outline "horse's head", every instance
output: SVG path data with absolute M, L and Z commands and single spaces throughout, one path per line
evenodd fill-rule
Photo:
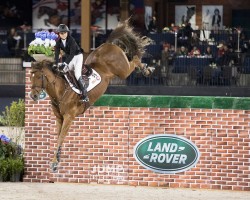
M 47 6 L 40 6 L 38 10 L 37 17 L 39 20 L 43 15 L 47 14 L 45 15 L 48 15 L 49 19 L 51 16 L 57 16 L 58 14 L 58 10 L 53 8 L 51 8 Z
M 196 11 L 195 7 L 187 7 L 187 13 L 186 22 L 190 22 L 188 21 L 192 18 L 193 14 L 194 16 Z
M 49 66 L 50 67 L 52 67 L 52 63 L 48 61 L 43 61 L 41 62 L 34 62 L 32 63 L 31 78 L 30 76 L 31 84 L 31 92 L 30 97 L 35 101 L 39 99 L 39 96 L 42 91 L 45 90 L 46 86 L 47 86 L 48 80 L 46 73 L 45 72 L 45 66 L 47 70 Z

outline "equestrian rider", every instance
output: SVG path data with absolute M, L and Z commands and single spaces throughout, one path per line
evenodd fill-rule
M 57 67 L 59 60 L 60 49 L 61 50 L 63 50 L 65 54 L 65 62 L 64 62 L 58 66 L 60 71 L 61 70 L 65 72 L 66 72 L 70 70 L 74 70 L 74 74 L 77 81 L 82 92 L 82 97 L 81 101 L 88 102 L 89 100 L 87 96 L 87 88 L 89 84 L 89 80 L 87 76 L 83 74 L 82 76 L 83 55 L 83 51 L 76 42 L 74 38 L 70 35 L 70 31 L 68 27 L 64 24 L 60 24 L 57 30 L 59 34 L 59 39 L 56 43 L 55 50 L 55 63 Z

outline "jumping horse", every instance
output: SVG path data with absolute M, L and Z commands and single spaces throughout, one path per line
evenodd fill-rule
M 57 145 L 51 165 L 51 170 L 56 171 L 60 160 L 61 148 L 72 122 L 78 115 L 82 114 L 102 96 L 106 90 L 112 78 L 116 76 L 122 79 L 126 79 L 135 69 L 140 69 L 145 76 L 150 74 L 150 69 L 145 67 L 145 65 L 140 61 L 145 51 L 145 47 L 151 43 L 150 39 L 144 36 L 142 36 L 133 30 L 133 27 L 129 25 L 129 19 L 123 22 L 120 22 L 110 35 L 105 43 L 100 46 L 89 54 L 84 63 L 89 66 L 99 73 L 102 81 L 94 88 L 88 92 L 89 103 L 84 103 L 80 102 L 80 96 L 70 88 L 62 74 L 53 69 L 53 62 L 46 60 L 39 62 L 32 62 L 31 69 L 31 91 L 30 96 L 35 101 L 39 99 L 39 94 L 44 90 L 46 91 L 50 98 L 52 109 L 56 117 L 56 126 L 58 138 Z

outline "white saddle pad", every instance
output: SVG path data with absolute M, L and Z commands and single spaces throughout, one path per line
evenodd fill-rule
M 101 81 L 101 77 L 93 68 L 92 70 L 92 74 L 88 77 L 89 79 L 89 87 L 88 85 L 87 91 L 90 91 L 91 90 L 98 85 Z M 66 75 L 64 75 L 71 88 L 77 93 L 80 94 L 82 94 L 81 90 L 80 90 L 73 85 L 68 79 Z

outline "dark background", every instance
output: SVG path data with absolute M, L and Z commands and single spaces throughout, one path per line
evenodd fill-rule
M 28 25 L 32 25 L 32 0 L 1 0 L 0 5 L 0 26 L 3 27 L 19 26 L 24 24 Z

